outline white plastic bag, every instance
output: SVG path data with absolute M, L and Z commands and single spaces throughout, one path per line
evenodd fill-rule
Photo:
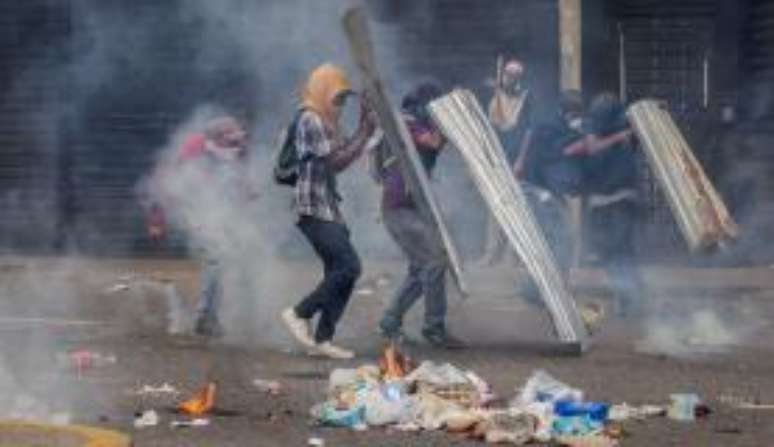
M 554 402 L 558 400 L 566 400 L 583 401 L 583 391 L 571 387 L 556 379 L 543 370 L 535 370 L 522 389 L 513 406 L 518 407 L 522 407 L 535 402 Z

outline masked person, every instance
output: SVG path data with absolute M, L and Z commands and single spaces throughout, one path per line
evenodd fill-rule
M 567 154 L 568 149 L 584 142 L 583 125 L 583 101 L 579 92 L 570 90 L 562 92 L 557 114 L 551 119 L 538 125 L 535 131 L 534 139 L 525 162 L 525 169 L 522 177 L 524 191 L 527 198 L 562 274 L 567 277 L 571 264 L 572 240 L 569 225 L 568 199 L 581 195 L 583 184 L 583 173 L 579 156 Z M 525 286 L 522 291 L 527 299 L 534 303 L 538 302 L 539 292 L 534 282 L 530 280 Z
M 234 207 L 254 197 L 248 181 L 243 162 L 246 154 L 247 134 L 235 117 L 223 116 L 208 121 L 203 132 L 194 132 L 186 137 L 170 166 L 164 167 L 162 175 L 177 177 L 159 179 L 164 190 L 162 204 L 156 204 L 152 207 L 148 224 L 148 232 L 152 239 L 161 239 L 166 233 L 166 215 L 171 213 L 188 233 L 190 244 L 201 261 L 201 289 L 194 329 L 195 333 L 206 336 L 221 336 L 223 331 L 218 315 L 223 293 L 223 278 L 222 255 L 228 249 L 222 245 L 220 234 L 224 223 L 202 218 L 202 211 L 194 202 L 215 200 L 227 207 Z M 207 190 L 200 192 L 208 197 L 190 197 L 188 188 L 207 183 Z
M 508 161 L 517 177 L 522 175 L 524 170 L 526 157 L 532 140 L 533 131 L 532 104 L 530 93 L 523 85 L 524 67 L 520 60 L 510 59 L 499 69 L 498 78 L 494 94 L 490 102 L 488 112 L 490 120 L 497 131 Z M 485 265 L 496 265 L 504 260 L 506 252 L 511 253 L 508 249 L 508 243 L 505 236 L 494 218 L 490 216 L 487 227 L 485 247 L 481 263 Z
M 446 273 L 448 269 L 448 260 L 441 236 L 433 222 L 426 219 L 417 207 L 417 201 L 413 198 L 401 171 L 398 158 L 384 140 L 375 151 L 372 162 L 377 180 L 382 184 L 381 210 L 384 223 L 390 235 L 403 252 L 409 263 L 406 277 L 386 308 L 380 323 L 380 330 L 387 339 L 399 341 L 403 338 L 402 324 L 404 316 L 419 298 L 424 296 L 425 310 L 424 326 L 422 330 L 423 337 L 434 346 L 451 349 L 465 347 L 464 343 L 448 333 L 445 322 L 447 309 L 446 284 Z M 436 165 L 437 158 L 445 145 L 445 138 L 432 122 L 427 109 L 428 103 L 442 94 L 436 85 L 427 83 L 420 85 L 403 98 L 402 105 L 402 114 L 425 170 L 430 177 Z
M 293 207 L 297 216 L 297 225 L 324 264 L 324 277 L 315 290 L 294 307 L 282 311 L 282 320 L 293 337 L 313 354 L 343 359 L 354 357 L 354 352 L 331 344 L 337 325 L 351 296 L 355 284 L 361 273 L 360 259 L 350 240 L 350 233 L 338 206 L 342 199 L 337 188 L 336 175 L 345 169 L 362 154 L 375 131 L 375 120 L 362 98 L 359 127 L 351 138 L 345 138 L 340 127 L 340 116 L 346 100 L 352 93 L 350 81 L 341 69 L 331 64 L 324 64 L 311 71 L 301 93 L 301 112 L 295 127 L 295 145 L 299 161 L 298 174 Z M 311 319 L 319 313 L 319 319 L 315 333 L 311 335 Z
M 616 302 L 616 313 L 621 317 L 628 317 L 637 314 L 642 304 L 644 285 L 637 268 L 634 239 L 636 223 L 639 213 L 639 177 L 637 161 L 624 108 L 613 93 L 604 93 L 595 97 L 590 106 L 587 116 L 587 138 L 581 143 L 565 149 L 567 157 L 582 157 L 584 176 L 584 188 L 588 201 L 592 246 L 608 273 Z

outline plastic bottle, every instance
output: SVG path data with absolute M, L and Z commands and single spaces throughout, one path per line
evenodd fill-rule
M 80 370 L 91 368 L 98 368 L 113 365 L 117 363 L 117 358 L 115 355 L 86 350 L 72 350 L 57 354 L 57 364 L 61 367 L 74 367 Z
M 591 421 L 605 422 L 608 418 L 608 414 L 610 405 L 606 403 L 596 402 L 587 402 L 567 400 L 557 400 L 554 405 L 554 414 L 561 416 L 588 416 Z

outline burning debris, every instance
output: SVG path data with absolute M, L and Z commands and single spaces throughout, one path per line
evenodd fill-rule
M 326 402 L 315 405 L 310 414 L 319 424 L 362 430 L 377 426 L 391 426 L 400 431 L 443 430 L 451 433 L 460 433 L 491 443 L 522 445 L 534 442 L 545 443 L 554 442 L 558 445 L 596 445 L 615 446 L 626 433 L 619 425 L 622 421 L 663 416 L 667 415 L 667 406 L 649 405 L 638 407 L 625 404 L 617 405 L 586 400 L 582 391 L 567 385 L 543 371 L 536 371 L 514 399 L 504 407 L 494 407 L 494 395 L 487 383 L 473 372 L 460 369 L 448 363 L 439 365 L 427 360 L 414 369 L 407 367 L 408 361 L 393 345 L 387 345 L 380 360 L 380 366 L 364 365 L 356 369 L 337 369 L 331 372 Z M 692 420 L 694 414 L 698 417 L 703 406 L 695 395 L 673 395 L 669 413 L 682 420 Z
M 398 351 L 396 344 L 391 342 L 387 344 L 382 355 L 379 360 L 379 367 L 383 378 L 388 379 L 398 379 L 403 377 L 412 369 L 411 360 Z
M 178 405 L 178 410 L 190 416 L 200 416 L 208 413 L 214 409 L 217 389 L 217 384 L 211 381 L 205 385 L 189 399 L 182 402 Z

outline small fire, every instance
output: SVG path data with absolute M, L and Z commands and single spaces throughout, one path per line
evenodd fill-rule
M 208 382 L 202 389 L 195 393 L 193 397 L 183 402 L 178 405 L 179 410 L 193 416 L 199 416 L 212 410 L 215 404 L 216 388 L 216 382 Z
M 410 363 L 411 363 L 410 359 L 399 352 L 395 344 L 391 342 L 385 346 L 383 355 L 379 360 L 379 364 L 382 374 L 385 379 L 400 378 L 405 376 L 411 369 Z

